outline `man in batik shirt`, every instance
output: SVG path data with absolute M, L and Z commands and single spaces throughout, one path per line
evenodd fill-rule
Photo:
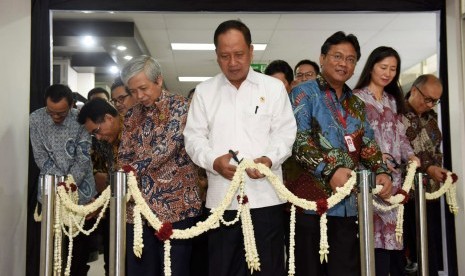
M 96 98 L 89 101 L 82 107 L 78 116 L 78 122 L 85 127 L 88 133 L 92 135 L 95 139 L 92 151 L 92 158 L 94 165 L 94 176 L 98 192 L 101 193 L 108 187 L 111 173 L 115 171 L 117 161 L 118 149 L 120 143 L 123 119 L 116 109 L 107 101 L 101 98 Z M 105 275 L 109 275 L 109 218 L 108 214 L 103 217 L 97 230 L 102 237 L 103 248 L 104 252 L 104 263 Z
M 315 80 L 305 82 L 295 87 L 290 94 L 298 129 L 293 156 L 295 167 L 288 172 L 286 185 L 295 195 L 308 200 L 325 200 L 337 189 L 346 183 L 352 171 L 363 167 L 376 173 L 376 183 L 383 186 L 379 195 L 384 198 L 389 196 L 392 183 L 386 167 L 382 161 L 382 155 L 375 141 L 373 131 L 367 121 L 363 102 L 353 94 L 351 90 L 345 83 L 353 74 L 356 64 L 360 57 L 360 47 L 355 35 L 347 35 L 342 32 L 337 32 L 326 40 L 321 49 L 320 62 L 322 71 Z M 330 276 L 349 275 L 360 275 L 360 264 L 356 199 L 355 195 L 351 194 L 328 211 L 328 240 L 330 248 L 328 263 L 325 267 L 320 264 L 319 248 L 320 232 L 319 216 L 313 211 L 305 211 L 297 214 L 295 232 L 295 262 L 297 275 L 326 275 Z
M 84 128 L 77 121 L 78 110 L 72 108 L 73 100 L 72 92 L 68 86 L 59 84 L 55 84 L 46 89 L 45 95 L 46 107 L 34 111 L 30 116 L 30 137 L 35 161 L 40 170 L 40 175 L 49 174 L 63 176 L 72 175 L 78 188 L 79 200 L 79 204 L 87 204 L 96 194 L 90 155 L 91 138 Z M 87 244 L 87 240 L 85 235 L 79 234 L 75 240 L 73 250 L 73 255 L 71 267 L 71 275 L 86 275 L 89 268 L 87 264 L 88 257 Z M 41 201 L 41 192 L 39 188 L 39 201 Z
M 125 117 L 119 153 L 118 165 L 130 165 L 135 168 L 137 178 L 142 195 L 151 209 L 161 221 L 172 223 L 174 229 L 181 229 L 193 226 L 195 222 L 195 218 L 200 214 L 201 202 L 198 191 L 197 181 L 198 177 L 196 167 L 185 151 L 183 132 L 187 118 L 188 100 L 182 96 L 174 95 L 163 89 L 163 79 L 159 63 L 150 56 L 139 56 L 128 62 L 122 70 L 121 76 L 130 93 L 137 97 L 139 104 L 130 109 Z M 143 236 L 144 244 L 142 258 L 137 258 L 133 252 L 133 227 L 129 226 L 127 230 L 127 275 L 163 275 L 163 244 L 154 234 L 154 230 L 145 223 L 143 227 Z M 191 252 L 191 240 L 175 240 L 171 244 L 172 271 L 174 275 L 189 275 L 189 268 Z M 128 205 L 128 222 L 132 220 L 133 205 Z
M 442 85 L 439 79 L 433 75 L 427 74 L 418 77 L 412 85 L 411 89 L 406 96 L 407 113 L 403 115 L 403 121 L 406 131 L 406 135 L 410 142 L 416 156 L 420 159 L 421 163 L 420 171 L 427 174 L 430 180 L 426 190 L 430 192 L 438 191 L 440 183 L 444 182 L 447 170 L 442 167 L 443 163 L 443 155 L 441 151 L 442 135 L 438 125 L 437 115 L 433 108 L 440 102 L 440 98 L 442 94 Z M 441 240 L 440 225 L 440 207 L 438 201 L 427 201 L 428 248 L 428 263 L 430 276 L 438 275 L 438 264 L 441 260 L 437 253 L 441 249 L 437 241 Z M 409 257 L 412 262 L 416 262 L 415 230 L 415 211 L 414 200 L 412 199 L 406 204 L 405 213 L 405 246 L 409 249 L 410 255 Z

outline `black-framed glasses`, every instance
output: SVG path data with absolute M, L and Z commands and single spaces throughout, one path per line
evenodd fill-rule
M 49 116 L 54 117 L 54 116 L 62 118 L 62 117 L 66 117 L 69 111 L 69 109 L 65 111 L 59 112 L 52 111 L 47 108 L 49 107 L 45 107 L 46 112 Z
M 113 104 L 120 103 L 118 104 L 123 104 L 123 103 L 126 98 L 126 97 L 130 96 L 127 94 L 126 95 L 122 95 L 116 98 L 113 98 L 109 101 Z
M 100 133 L 100 130 L 101 124 L 98 124 L 97 128 L 96 128 L 93 130 L 92 130 L 90 134 L 95 137 L 96 135 Z
M 391 154 L 387 153 L 383 153 L 383 155 L 387 155 L 389 157 L 385 160 L 390 163 L 391 166 L 395 169 L 400 169 L 401 171 L 405 171 L 407 164 L 405 163 L 398 163 L 394 157 Z
M 424 100 L 424 103 L 427 104 L 432 103 L 433 105 L 434 106 L 440 103 L 441 100 L 439 99 L 434 99 L 430 97 L 426 97 L 422 91 L 418 88 L 419 87 L 415 85 L 414 87 L 417 89 L 422 96 Z
M 352 56 L 348 56 L 346 57 L 343 55 L 339 53 L 333 54 L 328 54 L 330 53 L 326 54 L 331 57 L 332 57 L 333 60 L 337 62 L 341 62 L 344 61 L 352 65 L 354 65 L 358 62 L 357 61 L 356 57 Z

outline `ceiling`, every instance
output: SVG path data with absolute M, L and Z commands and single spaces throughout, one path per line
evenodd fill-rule
M 209 13 L 201 12 L 191 13 L 121 12 L 83 12 L 53 11 L 54 29 L 69 21 L 68 30 L 78 25 L 76 21 L 85 21 L 89 32 L 101 37 L 96 46 L 90 49 L 79 46 L 75 36 L 82 35 L 79 31 L 54 35 L 54 58 L 70 58 L 72 67 L 79 72 L 92 72 L 96 74 L 96 82 L 110 82 L 114 76 L 105 69 L 103 63 L 98 64 L 97 56 L 105 56 L 108 64 L 112 62 L 120 68 L 126 61 L 122 57 L 126 53 L 120 53 L 114 49 L 118 43 L 128 43 L 127 51 L 137 55 L 145 53 L 154 56 L 161 64 L 166 86 L 170 91 L 186 95 L 197 83 L 177 81 L 178 76 L 213 76 L 219 72 L 214 51 L 172 51 L 170 43 L 212 43 L 214 30 L 222 22 L 229 19 L 239 19 L 251 29 L 253 43 L 268 43 L 266 51 L 255 51 L 253 63 L 266 64 L 275 59 L 286 60 L 293 68 L 300 59 L 310 59 L 318 62 L 320 48 L 326 38 L 335 32 L 340 30 L 357 35 L 361 46 L 362 56 L 356 68 L 355 74 L 347 84 L 353 86 L 357 80 L 368 55 L 375 48 L 382 45 L 394 47 L 399 53 L 402 61 L 402 72 L 438 52 L 439 38 L 438 14 L 433 12 L 409 13 L 245 13 Z M 117 26 L 111 34 L 89 30 L 93 25 L 97 29 L 102 24 Z M 79 55 L 86 56 L 85 63 L 80 63 L 78 67 L 74 61 Z M 117 29 L 127 29 L 129 33 L 118 32 Z

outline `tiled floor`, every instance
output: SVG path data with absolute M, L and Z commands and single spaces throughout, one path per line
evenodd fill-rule
M 104 266 L 103 256 L 104 255 L 100 254 L 98 260 L 90 263 L 90 269 L 87 275 L 88 276 L 103 276 L 105 275 Z

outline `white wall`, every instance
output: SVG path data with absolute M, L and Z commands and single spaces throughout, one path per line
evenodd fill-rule
M 0 0 L 0 59 L 2 63 L 0 70 L 1 96 L 0 107 L 0 224 L 0 275 L 24 275 L 25 271 L 27 196 L 28 146 L 29 85 L 30 75 L 31 0 Z
M 78 73 L 77 80 L 77 91 L 82 95 L 87 98 L 87 95 L 89 91 L 95 87 L 95 75 L 92 73 Z
M 68 63 L 67 68 L 67 84 L 73 92 L 79 91 L 78 90 L 78 74 Z
M 455 220 L 457 247 L 458 275 L 465 275 L 465 239 L 462 235 L 465 228 L 465 191 L 464 187 L 465 181 L 465 149 L 464 145 L 465 137 L 464 88 L 463 65 L 463 54 L 464 46 L 461 38 L 462 28 L 462 24 L 460 12 L 460 0 L 446 1 L 447 50 L 448 56 L 449 105 L 450 104 L 449 110 L 451 119 L 450 126 L 451 137 L 452 169 L 459 177 L 459 181 L 457 187 L 457 193 L 458 203 L 460 210 Z

